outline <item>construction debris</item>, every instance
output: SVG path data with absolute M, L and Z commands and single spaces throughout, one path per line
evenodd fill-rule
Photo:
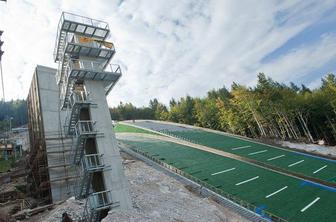
M 13 215 L 11 216 L 14 218 L 18 220 L 23 220 L 32 216 L 33 215 L 43 212 L 48 209 L 50 209 L 52 208 L 54 204 L 48 204 L 50 205 L 46 205 L 34 208 L 35 209 L 25 209 L 20 211 Z
M 64 218 L 71 218 L 72 221 L 82 221 L 82 219 L 84 208 L 84 202 L 77 200 L 76 201 L 74 197 L 70 198 L 64 202 L 58 205 L 55 205 L 53 210 L 42 215 L 37 215 L 37 218 L 34 220 L 29 220 L 31 221 L 38 222 L 42 222 L 46 221 L 51 222 L 60 222 L 64 220 Z M 70 220 L 66 220 L 64 221 L 68 221 Z M 67 216 L 64 215 L 66 214 Z

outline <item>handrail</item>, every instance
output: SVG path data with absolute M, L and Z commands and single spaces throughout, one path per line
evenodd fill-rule
M 92 47 L 99 48 L 107 50 L 115 50 L 114 44 L 112 42 L 112 46 L 111 48 L 104 45 L 102 40 L 97 39 L 93 37 L 92 36 L 92 40 L 89 43 L 93 44 L 93 46 L 88 45 L 85 41 L 85 43 L 81 42 L 79 38 L 83 36 L 79 35 L 73 34 L 74 35 L 68 38 L 67 39 L 67 44 L 75 44 L 80 45 L 86 47 Z
M 55 44 L 54 53 L 53 52 L 54 56 L 54 60 L 56 61 L 56 59 L 59 53 L 58 52 L 58 48 L 60 33 L 61 27 L 63 23 L 64 19 L 64 14 L 63 16 L 64 11 L 61 16 L 59 21 L 57 31 Z
M 88 134 L 96 132 L 95 126 L 96 122 L 91 120 L 79 120 L 76 124 L 75 128 L 76 130 L 76 136 L 79 136 L 84 134 Z
M 115 64 L 107 64 L 104 70 L 104 66 L 102 63 L 94 62 L 89 60 L 85 60 L 81 59 L 81 60 L 77 59 L 73 59 L 68 62 L 68 63 L 63 73 L 63 76 L 61 77 L 60 78 L 62 82 L 61 93 L 61 97 L 64 101 L 66 98 L 68 89 L 69 81 L 70 74 L 73 69 L 82 69 L 95 72 L 108 72 L 116 74 L 121 76 L 122 75 L 121 70 L 119 65 Z M 115 81 L 107 91 L 108 93 L 110 89 L 115 83 Z
M 105 36 L 102 37 L 106 38 L 109 32 L 109 27 L 108 23 L 105 22 L 100 20 L 94 19 L 88 17 L 82 16 L 67 12 L 62 12 L 58 25 L 57 29 L 56 38 L 53 56 L 55 61 L 61 53 L 58 51 L 60 46 L 59 45 L 61 31 L 64 20 L 71 21 L 94 27 L 96 27 L 103 30 L 108 30 Z
M 62 18 L 63 16 L 65 20 L 67 20 L 72 21 L 80 23 L 97 27 L 104 29 L 109 29 L 109 24 L 101 20 L 93 19 L 88 17 L 82 16 L 75 14 L 67 12 L 63 12 L 62 14 Z
M 79 103 L 83 103 L 88 102 L 88 97 L 85 92 L 86 91 L 73 91 L 69 97 L 69 103 L 71 108 L 74 104 Z
M 105 207 L 109 206 L 113 204 L 112 201 L 112 194 L 110 190 L 105 190 L 107 191 L 103 191 L 92 193 L 88 198 L 89 203 L 91 210 L 96 210 L 96 209 Z
M 93 169 L 104 167 L 104 163 L 103 154 L 88 154 L 90 155 L 85 155 L 84 162 L 85 160 L 85 165 L 88 170 Z
M 80 59 L 72 59 L 69 63 L 70 70 L 73 69 L 84 69 L 88 70 L 97 71 L 111 72 L 121 74 L 121 70 L 119 65 L 117 64 L 108 64 L 106 67 L 104 63 L 95 62 L 90 60 Z M 105 70 L 104 68 L 105 66 Z

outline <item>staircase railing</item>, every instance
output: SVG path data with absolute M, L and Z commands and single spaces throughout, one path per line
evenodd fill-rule
M 111 191 L 102 191 L 100 192 L 92 193 L 87 199 L 88 202 L 91 210 L 100 210 L 106 208 L 107 208 L 113 204 L 112 200 L 112 196 Z
M 85 103 L 89 102 L 88 97 L 84 91 L 73 91 L 70 95 L 69 99 L 69 103 L 70 107 L 72 107 L 76 104 Z
M 84 156 L 85 167 L 87 171 L 91 171 L 102 170 L 105 166 L 103 156 L 103 154 L 89 154 Z
M 81 120 L 79 121 L 78 121 L 75 127 L 76 131 L 76 136 L 79 137 L 85 135 L 92 134 L 97 132 L 95 128 L 95 126 L 96 122 L 91 120 Z

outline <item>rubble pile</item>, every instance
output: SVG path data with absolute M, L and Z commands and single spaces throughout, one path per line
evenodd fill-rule
M 47 214 L 39 217 L 39 221 L 58 222 L 62 221 L 62 217 L 63 213 L 65 213 L 74 221 L 81 221 L 82 219 L 83 214 L 84 210 L 84 202 L 82 201 L 77 200 L 73 197 L 62 203 L 57 206 Z

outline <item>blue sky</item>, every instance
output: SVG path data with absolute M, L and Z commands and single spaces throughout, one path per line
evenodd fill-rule
M 103 20 L 109 23 L 111 30 L 110 41 L 114 41 L 117 52 L 112 62 L 120 64 L 123 71 L 122 78 L 108 97 L 109 105 L 117 105 L 120 101 L 130 102 L 140 106 L 148 104 L 148 100 L 155 97 L 166 104 L 173 97 L 177 98 L 188 94 L 192 96 L 204 96 L 209 89 L 225 86 L 229 87 L 233 81 L 251 86 L 256 83 L 256 74 L 262 72 L 274 79 L 286 83 L 293 82 L 299 85 L 303 83 L 311 87 L 318 87 L 323 76 L 330 72 L 336 73 L 336 12 L 336 0 L 307 1 L 249 0 L 242 1 L 230 0 L 168 0 L 126 0 L 122 1 L 104 0 L 55 0 L 41 1 L 23 0 L 0 3 L 0 29 L 4 30 L 4 46 L 3 67 L 6 85 L 5 89 L 7 98 L 26 98 L 35 66 L 39 64 L 54 67 L 58 67 L 53 61 L 52 56 L 58 20 L 62 11 L 67 11 Z

